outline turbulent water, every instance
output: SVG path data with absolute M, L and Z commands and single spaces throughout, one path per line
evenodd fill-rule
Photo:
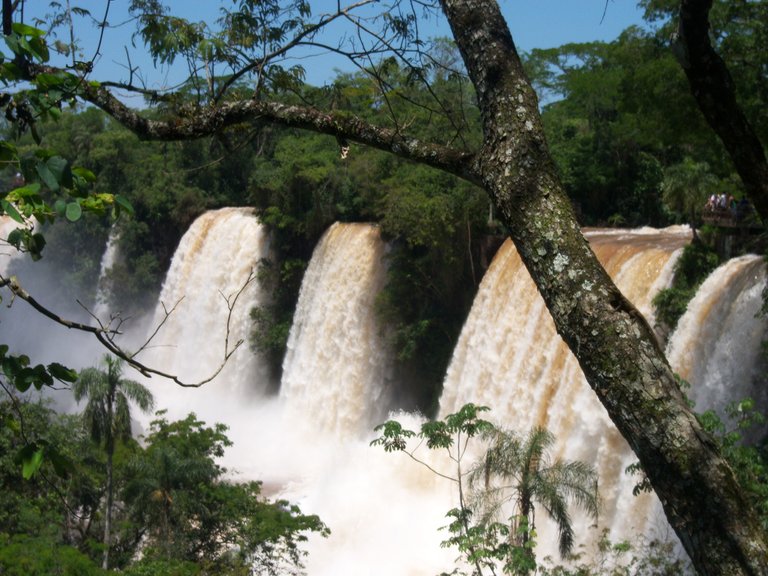
M 765 365 L 762 344 L 766 331 L 766 320 L 760 313 L 766 279 L 765 262 L 763 258 L 755 255 L 746 255 L 728 261 L 713 272 L 700 288 L 680 321 L 667 349 L 667 358 L 683 379 L 692 384 L 688 393 L 698 411 L 714 409 L 722 414 L 725 406 L 731 402 L 753 397 L 762 406 L 768 406 L 768 390 L 765 385 Z
M 237 342 L 243 341 L 219 375 L 200 389 L 182 388 L 158 377 L 148 380 L 160 408 L 167 408 L 172 419 L 194 412 L 209 423 L 224 422 L 234 443 L 224 462 L 233 475 L 264 480 L 266 493 L 296 501 L 304 512 L 319 514 L 333 531 L 329 539 L 310 538 L 307 570 L 314 576 L 361 573 L 423 576 L 452 571 L 457 551 L 440 548 L 446 511 L 456 505 L 456 487 L 403 456 L 369 446 L 373 429 L 396 404 L 391 392 L 393 356 L 374 314 L 376 295 L 385 280 L 386 248 L 375 226 L 339 223 L 328 230 L 316 248 L 303 283 L 277 396 L 261 359 L 248 347 L 250 309 L 268 301 L 256 282 L 247 282 L 269 251 L 269 237 L 248 209 L 223 209 L 203 214 L 184 236 L 176 252 L 145 340 L 158 330 L 138 359 L 193 384 L 212 376 Z M 603 508 L 596 527 L 575 514 L 579 544 L 589 547 L 605 527 L 613 539 L 671 536 L 655 496 L 632 497 L 634 479 L 623 472 L 635 459 L 586 384 L 577 363 L 558 336 L 543 303 L 510 242 L 503 245 L 485 274 L 446 375 L 439 411 L 444 415 L 469 402 L 491 406 L 490 417 L 521 432 L 541 423 L 557 435 L 556 456 L 592 462 L 599 470 Z M 698 407 L 717 407 L 756 390 L 753 379 L 760 370 L 758 351 L 766 326 L 756 315 L 766 274 L 758 257 L 743 257 L 725 264 L 703 285 L 670 341 L 668 353 L 673 366 L 688 380 Z M 660 230 L 587 231 L 588 240 L 619 287 L 653 325 L 650 302 L 654 294 L 669 283 L 675 259 L 691 235 L 686 228 Z M 554 553 L 553 535 L 542 514 L 538 514 L 539 556 Z M 419 415 L 397 413 L 397 417 L 414 428 L 420 425 Z M 102 353 L 90 351 L 93 361 Z
M 456 411 L 465 403 L 471 402 L 491 407 L 490 419 L 523 433 L 535 426 L 544 426 L 554 433 L 556 440 L 553 456 L 590 463 L 598 470 L 602 508 L 596 527 L 590 528 L 592 521 L 574 513 L 581 544 L 590 543 L 600 536 L 602 529 L 608 529 L 611 540 L 618 541 L 638 532 L 654 537 L 666 536 L 668 531 L 658 502 L 648 494 L 635 498 L 631 493 L 637 479 L 623 472 L 636 459 L 590 388 L 574 357 L 557 334 L 552 319 L 511 242 L 507 240 L 498 252 L 484 278 L 455 350 L 445 381 L 440 410 L 443 415 Z M 654 294 L 669 281 L 677 255 L 690 236 L 686 229 L 670 229 L 662 232 L 651 230 L 611 232 L 588 231 L 587 236 L 599 259 L 622 291 L 652 323 L 651 301 Z M 541 553 L 556 555 L 556 531 L 543 514 L 537 517 Z
M 383 420 L 389 407 L 387 391 L 391 386 L 391 369 L 393 358 L 373 311 L 376 297 L 386 280 L 385 251 L 377 228 L 363 224 L 337 224 L 330 228 L 316 248 L 304 278 L 284 361 L 281 394 L 289 406 L 301 417 L 310 419 L 313 425 L 325 430 L 332 430 L 345 434 L 367 430 L 371 423 Z
M 235 445 L 227 454 L 226 464 L 235 475 L 263 480 L 267 495 L 281 495 L 301 505 L 303 512 L 319 514 L 332 530 L 331 538 L 311 540 L 308 573 L 315 575 L 353 574 L 366 565 L 369 574 L 435 574 L 450 567 L 453 553 L 440 550 L 439 527 L 444 524 L 443 513 L 452 505 L 450 495 L 428 472 L 407 465 L 405 461 L 369 447 L 372 424 L 385 418 L 390 402 L 388 395 L 391 358 L 374 314 L 375 297 L 384 280 L 384 246 L 375 227 L 357 224 L 334 225 L 320 241 L 305 275 L 285 363 L 281 393 L 276 397 L 268 396 L 258 367 L 222 374 L 201 390 L 182 389 L 154 378 L 150 382 L 162 408 L 168 408 L 170 417 L 181 417 L 190 411 L 209 422 L 226 422 Z M 238 266 L 227 275 L 225 291 L 239 287 L 250 272 L 247 265 L 269 255 L 259 226 L 249 215 L 220 211 L 203 215 L 183 237 L 165 283 L 153 326 L 162 321 L 165 309 L 184 298 L 156 339 L 171 345 L 152 348 L 147 362 L 163 366 L 168 372 L 183 371 L 189 379 L 201 378 L 215 368 L 222 355 L 214 352 L 222 345 L 220 301 L 214 297 L 222 271 Z M 258 295 L 238 312 L 238 318 L 262 298 Z M 251 361 L 258 363 L 248 350 L 237 350 Z M 249 232 L 234 233 L 242 226 L 248 226 Z
M 118 255 L 118 246 L 119 234 L 116 228 L 113 227 L 110 231 L 105 249 L 100 264 L 99 277 L 93 314 L 104 323 L 110 318 L 109 294 L 104 285 L 104 280 L 107 275 L 116 262 Z
M 308 572 L 315 575 L 355 573 L 364 565 L 368 574 L 431 574 L 450 571 L 457 553 L 440 547 L 446 511 L 457 504 L 455 487 L 403 456 L 369 447 L 373 426 L 385 419 L 393 400 L 390 396 L 392 355 L 374 313 L 376 295 L 385 281 L 386 249 L 375 226 L 337 223 L 327 231 L 315 250 L 304 279 L 286 355 L 278 397 L 265 395 L 257 360 L 246 350 L 250 367 L 217 377 L 208 391 L 193 395 L 175 388 L 164 396 L 179 416 L 192 409 L 207 420 L 226 421 L 235 444 L 227 463 L 241 475 L 263 479 L 269 494 L 279 494 L 299 503 L 305 512 L 318 513 L 333 531 L 329 540 L 310 539 Z M 510 241 L 502 245 L 485 276 L 448 368 L 439 409 L 444 416 L 469 401 L 492 407 L 491 418 L 523 432 L 535 425 L 545 425 L 558 437 L 554 456 L 591 462 L 599 469 L 602 510 L 596 525 L 575 513 L 579 545 L 589 550 L 605 528 L 612 539 L 673 538 L 655 495 L 632 496 L 637 478 L 625 474 L 625 468 L 636 460 L 588 386 L 576 362 L 555 331 L 551 318 Z M 184 235 L 161 296 L 167 308 L 183 294 L 190 298 L 204 297 L 204 302 L 194 301 L 189 312 L 176 311 L 164 331 L 175 347 L 156 351 L 169 370 L 184 370 L 191 363 L 199 374 L 209 372 L 220 358 L 221 335 L 208 317 L 221 303 L 213 286 L 225 286 L 224 293 L 242 284 L 254 262 L 267 256 L 267 244 L 256 222 L 243 212 L 222 211 L 205 215 Z M 725 344 L 712 344 L 718 337 L 743 350 L 746 340 L 759 341 L 764 326 L 758 321 L 749 334 L 739 328 L 752 313 L 764 276 L 756 258 L 732 262 L 712 275 L 671 341 L 670 349 L 684 348 L 673 365 L 698 386 L 715 390 L 733 376 L 750 380 L 743 367 L 756 359 L 740 357 L 737 375 Z M 691 236 L 688 228 L 586 231 L 592 247 L 621 290 L 653 324 L 651 297 L 670 282 L 675 260 Z M 540 556 L 557 553 L 553 529 L 541 513 L 537 518 Z M 421 423 L 417 415 L 396 415 L 415 428 Z M 702 402 L 722 403 L 725 398 L 702 392 Z M 718 379 L 697 354 L 719 365 Z M 234 234 L 248 220 L 249 232 Z M 431 460 L 432 466 L 445 467 L 445 461 Z M 719 358 L 708 346 L 724 351 Z M 227 280 L 216 277 L 228 269 Z
M 266 376 L 262 364 L 248 349 L 251 308 L 264 302 L 264 297 L 255 278 L 260 260 L 268 255 L 268 238 L 255 216 L 246 209 L 223 208 L 200 216 L 183 237 L 175 253 L 161 291 L 151 328 L 152 333 L 159 327 L 148 347 L 148 362 L 156 360 L 169 372 L 190 383 L 198 382 L 212 375 L 239 343 L 242 349 L 236 351 L 217 381 L 228 382 L 227 391 L 232 394 L 241 386 L 243 395 L 262 388 Z

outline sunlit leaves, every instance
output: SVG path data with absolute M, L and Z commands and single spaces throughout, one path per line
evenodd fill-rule
M 46 62 L 49 57 L 49 53 L 43 31 L 22 23 L 14 23 L 12 34 L 5 36 L 5 41 L 8 46 L 15 54 L 27 56 L 39 62 Z
M 46 242 L 42 234 L 33 227 L 34 220 L 41 222 L 51 221 L 58 216 L 73 222 L 79 221 L 84 213 L 102 215 L 110 213 L 114 219 L 125 213 L 132 216 L 133 208 L 127 198 L 118 194 L 104 193 L 93 193 L 92 187 L 97 178 L 92 171 L 82 167 L 74 167 L 64 158 L 48 150 L 40 148 L 19 159 L 17 149 L 12 143 L 5 141 L 0 147 L 0 156 L 9 163 L 17 163 L 24 178 L 22 185 L 15 187 L 0 199 L 0 211 L 26 227 L 14 229 L 6 239 L 9 244 L 30 254 L 33 260 L 40 259 Z
M 22 466 L 22 474 L 24 479 L 27 480 L 31 478 L 39 468 L 43 461 L 43 449 L 38 447 L 34 444 L 30 444 L 23 447 L 22 449 L 18 454 L 18 459 Z
M 71 202 L 66 205 L 65 213 L 66 219 L 72 222 L 76 222 L 82 215 L 82 209 L 81 205 L 76 202 Z
M 766 416 L 758 410 L 754 400 L 748 398 L 741 401 L 730 403 L 725 409 L 725 413 L 722 417 L 711 409 L 697 416 L 703 427 L 714 436 L 734 471 L 751 504 L 758 515 L 764 529 L 768 529 L 768 451 L 764 443 L 756 443 L 745 441 L 752 435 L 759 436 L 765 428 Z
M 399 422 L 392 420 L 376 427 L 374 431 L 381 432 L 381 436 L 371 441 L 371 446 L 382 446 L 386 452 L 401 451 L 406 449 L 408 439 L 416 436 L 416 432 L 403 428 Z
M 204 23 L 193 23 L 181 18 L 170 16 L 153 14 L 141 16 L 142 27 L 140 31 L 142 37 L 147 44 L 155 63 L 172 64 L 177 56 L 193 52 L 199 43 L 204 39 L 205 27 Z
M 390 420 L 376 427 L 374 431 L 381 432 L 380 436 L 371 442 L 371 446 L 381 446 L 388 452 L 405 450 L 409 439 L 416 437 L 426 440 L 428 449 L 451 448 L 461 438 L 465 440 L 492 429 L 493 425 L 489 422 L 479 417 L 481 413 L 489 410 L 488 407 L 467 403 L 456 413 L 448 415 L 444 419 L 425 422 L 418 433 L 404 428 L 397 420 Z
M 5 199 L 0 199 L 0 209 L 2 209 L 2 213 L 6 214 L 18 223 L 23 224 L 26 222 L 16 208 L 12 203 Z
M 48 365 L 48 369 L 52 377 L 58 380 L 69 383 L 74 382 L 78 376 L 76 371 L 65 366 L 55 362 Z

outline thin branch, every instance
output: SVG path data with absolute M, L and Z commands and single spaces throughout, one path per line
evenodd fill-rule
M 235 294 L 228 297 L 226 297 L 220 290 L 219 293 L 225 301 L 228 308 L 224 352 L 225 353 L 224 357 L 227 358 L 231 355 L 228 351 L 229 349 L 229 339 L 231 331 L 231 325 L 233 310 L 238 300 L 247 287 L 257 278 L 252 268 L 245 282 Z M 245 340 L 241 339 L 235 344 L 235 349 L 241 345 Z
M 170 312 L 163 306 L 166 315 L 150 336 L 135 353 L 130 353 L 123 349 L 115 342 L 114 338 L 122 333 L 117 329 L 111 328 L 111 321 L 105 326 L 97 319 L 98 326 L 92 326 L 64 318 L 42 305 L 19 284 L 15 277 L 7 278 L 0 276 L 0 288 L 5 287 L 10 290 L 14 298 L 18 297 L 29 304 L 38 312 L 58 324 L 68 328 L 91 334 L 110 352 L 124 361 L 144 376 L 150 378 L 154 375 L 165 378 L 182 387 L 193 388 L 199 388 L 215 379 L 221 372 L 231 357 L 245 341 L 241 339 L 229 350 L 229 337 L 231 329 L 232 312 L 237 301 L 247 285 L 251 283 L 255 277 L 252 271 L 246 282 L 232 298 L 226 299 L 229 310 L 226 327 L 226 338 L 225 353 L 222 361 L 210 376 L 200 381 L 192 383 L 183 381 L 179 376 L 151 367 L 144 363 L 137 360 L 136 355 L 147 348 L 148 344 L 156 335 L 178 304 L 174 305 Z
M 161 307 L 162 305 L 164 315 L 161 321 L 157 323 L 157 325 L 153 331 L 145 341 L 131 356 L 133 358 L 146 349 L 165 324 L 184 298 L 183 295 L 172 307 L 169 312 L 166 307 L 165 303 L 161 302 Z
M 30 304 L 33 308 L 44 316 L 69 329 L 73 329 L 97 335 L 108 333 L 104 328 L 91 326 L 63 318 L 42 305 L 24 289 L 18 282 L 15 277 L 7 278 L 0 276 L 0 287 L 7 287 L 12 293 L 14 297 L 18 297 Z
M 304 39 L 312 35 L 332 22 L 340 17 L 345 15 L 351 11 L 376 1 L 377 0 L 362 0 L 343 9 L 339 8 L 336 13 L 323 15 L 318 22 L 304 29 L 287 43 L 268 54 L 256 60 L 252 60 L 250 64 L 245 66 L 235 73 L 220 87 L 213 100 L 215 102 L 220 101 L 227 89 L 238 80 L 253 70 L 262 70 L 267 62 L 281 56 L 285 55 L 288 51 L 302 43 Z
M 101 22 L 99 26 L 100 30 L 98 42 L 93 56 L 90 62 L 95 62 L 96 58 L 101 55 L 101 47 L 103 42 L 104 34 L 105 27 L 107 26 L 108 17 L 110 8 L 113 0 L 107 0 L 104 15 Z

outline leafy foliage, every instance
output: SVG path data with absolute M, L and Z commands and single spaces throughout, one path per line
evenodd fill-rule
M 451 480 L 458 485 L 459 506 L 446 513 L 450 521 L 446 528 L 451 535 L 441 544 L 445 547 L 456 547 L 467 565 L 474 567 L 473 574 L 494 573 L 498 569 L 507 574 L 529 574 L 536 571 L 537 564 L 534 553 L 535 539 L 535 507 L 540 506 L 554 519 L 558 527 L 560 551 L 566 557 L 573 548 L 573 532 L 567 504 L 573 501 L 595 518 L 599 507 L 596 472 L 584 463 L 551 460 L 549 452 L 555 437 L 547 431 L 538 427 L 523 437 L 511 431 L 500 428 L 479 416 L 489 408 L 466 403 L 457 413 L 448 415 L 444 419 L 425 422 L 418 433 L 404 428 L 399 422 L 391 420 L 377 427 L 380 436 L 372 441 L 370 445 L 383 447 L 386 452 L 403 452 L 441 477 Z M 423 442 L 429 449 L 446 453 L 455 467 L 454 473 L 440 471 L 414 454 Z M 475 464 L 465 468 L 465 458 L 471 451 L 469 445 L 472 438 L 484 441 L 481 455 Z M 462 573 L 459 568 L 453 573 Z
M 701 284 L 720 262 L 717 253 L 702 242 L 693 242 L 685 247 L 675 266 L 675 272 L 671 287 L 660 290 L 653 300 L 654 307 L 657 320 L 670 331 L 674 328 Z
M 526 58 L 526 66 L 545 103 L 542 118 L 552 152 L 569 195 L 574 200 L 584 225 L 661 225 L 680 220 L 696 225 L 695 219 L 706 199 L 705 186 L 728 186 L 734 169 L 725 158 L 722 148 L 701 116 L 691 96 L 687 82 L 668 45 L 671 29 L 665 28 L 655 31 L 633 27 L 626 30 L 612 43 L 592 42 L 532 51 Z M 708 181 L 699 180 L 693 185 L 692 171 L 703 171 Z
M 328 528 L 314 515 L 303 515 L 298 507 L 284 500 L 270 501 L 262 496 L 260 482 L 235 483 L 225 478 L 226 470 L 216 462 L 230 442 L 221 423 L 210 428 L 192 415 L 179 422 L 169 422 L 161 411 L 152 425 L 145 449 L 132 440 L 115 446 L 114 469 L 116 499 L 114 533 L 110 547 L 110 563 L 129 574 L 275 574 L 300 574 L 304 552 L 301 547 L 309 533 L 328 535 Z M 92 562 L 105 550 L 100 537 L 105 520 L 103 500 L 107 489 L 103 450 L 93 442 L 81 416 L 63 416 L 42 404 L 18 399 L 0 402 L 0 478 L 5 488 L 0 496 L 0 569 L 7 574 L 102 574 Z M 17 454 L 31 443 L 57 447 L 63 467 L 57 472 L 52 458 L 44 458 L 36 475 L 23 482 Z M 143 558 L 137 561 L 139 547 Z
M 740 484 L 745 491 L 764 528 L 768 531 L 768 438 L 765 434 L 766 415 L 760 412 L 752 398 L 727 405 L 724 419 L 711 409 L 697 416 L 703 426 L 718 439 L 726 458 L 736 474 Z
M 599 500 L 597 492 L 597 473 L 593 468 L 580 461 L 570 462 L 552 459 L 549 453 L 555 440 L 550 432 L 542 428 L 534 428 L 524 438 L 505 430 L 493 430 L 486 434 L 489 438 L 490 444 L 481 462 L 474 472 L 473 479 L 476 484 L 482 484 L 482 495 L 478 504 L 485 518 L 498 517 L 504 505 L 513 499 L 515 507 L 512 533 L 519 534 L 518 545 L 526 550 L 529 532 L 535 531 L 534 504 L 540 505 L 557 524 L 559 539 L 559 549 L 561 556 L 565 557 L 573 550 L 574 536 L 567 503 L 572 502 L 584 509 L 591 517 L 596 518 L 599 510 Z M 493 484 L 494 477 L 498 480 L 498 484 Z
M 11 536 L 4 534 L 0 534 L 0 569 L 5 576 L 49 576 L 53 574 L 65 576 L 99 576 L 107 573 L 96 566 L 88 556 L 69 546 L 58 546 L 50 538 L 29 536 L 19 534 Z
M 225 433 L 226 427 L 220 423 L 210 428 L 192 414 L 177 422 L 168 422 L 161 411 L 152 423 L 145 450 L 130 466 L 130 480 L 125 489 L 125 502 L 130 508 L 133 522 L 146 527 L 145 558 L 152 560 L 174 559 L 206 566 L 210 570 L 226 570 L 234 566 L 251 566 L 260 573 L 273 574 L 300 572 L 303 553 L 300 547 L 308 531 L 326 535 L 330 532 L 317 516 L 302 514 L 297 506 L 284 501 L 269 502 L 261 497 L 260 482 L 237 484 L 224 480 L 225 469 L 215 462 L 231 443 Z
M 607 530 L 604 530 L 594 552 L 591 556 L 591 560 L 586 561 L 582 558 L 588 554 L 577 554 L 567 566 L 557 565 L 549 558 L 544 559 L 538 572 L 543 576 L 691 576 L 695 573 L 689 563 L 677 557 L 673 543 L 656 540 L 646 541 L 642 539 L 632 542 L 627 541 L 613 542 L 609 539 Z

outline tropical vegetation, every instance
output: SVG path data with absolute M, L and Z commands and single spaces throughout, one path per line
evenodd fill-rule
M 219 462 L 229 442 L 224 424 L 207 425 L 192 414 L 181 420 L 171 421 L 159 410 L 145 438 L 134 438 L 129 431 L 113 436 L 112 454 L 105 453 L 103 429 L 93 427 L 107 424 L 95 414 L 100 410 L 98 390 L 115 383 L 128 397 L 131 386 L 116 373 L 117 360 L 107 361 L 107 373 L 97 368 L 84 371 L 91 392 L 89 405 L 82 414 L 60 414 L 43 400 L 11 395 L 0 403 L 0 474 L 4 488 L 0 498 L 0 573 L 39 576 L 62 574 L 74 576 L 114 573 L 141 574 L 228 575 L 301 573 L 305 552 L 301 546 L 311 532 L 328 535 L 328 529 L 317 516 L 302 514 L 297 506 L 286 501 L 265 499 L 259 482 L 233 482 Z M 56 446 L 58 459 L 45 458 L 28 480 L 21 477 L 21 454 L 29 442 Z M 110 571 L 102 567 L 108 557 Z M 95 428 L 103 435 L 94 437 Z

